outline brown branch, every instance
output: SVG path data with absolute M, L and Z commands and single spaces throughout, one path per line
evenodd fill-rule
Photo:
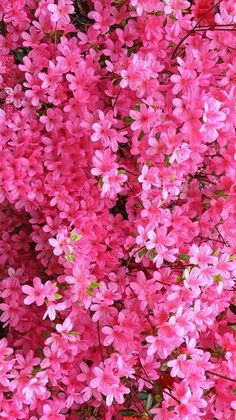
M 173 54 L 172 54 L 171 58 L 175 58 L 176 54 L 179 49 L 179 48 L 182 44 L 190 35 L 194 33 L 195 30 L 198 26 L 210 12 L 222 2 L 222 0 L 219 0 L 219 1 L 207 10 L 207 12 L 202 15 L 202 16 L 195 25 L 181 40 L 177 45 L 174 50 Z

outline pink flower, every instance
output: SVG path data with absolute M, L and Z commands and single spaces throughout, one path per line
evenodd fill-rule
M 182 145 L 174 150 L 174 151 L 170 158 L 170 163 L 174 163 L 174 161 L 175 161 L 180 164 L 189 159 L 191 154 L 191 151 L 187 143 L 182 143 Z
M 57 324 L 56 326 L 56 330 L 67 340 L 72 341 L 76 341 L 76 337 L 73 335 L 71 335 L 71 333 L 73 326 L 71 319 L 68 316 L 64 321 L 62 325 L 61 324 Z
M 64 420 L 65 418 L 66 417 L 62 414 L 60 414 L 62 407 L 57 407 L 55 403 L 55 405 L 51 404 L 52 405 L 46 404 L 44 404 L 43 407 L 43 414 L 40 418 L 40 420 Z
M 150 169 L 147 165 L 144 165 L 142 169 L 142 174 L 139 176 L 138 181 L 142 183 L 143 190 L 147 191 L 151 189 L 152 186 L 156 187 L 160 187 L 161 183 L 159 177 L 159 172 L 158 168 L 151 167 Z
M 42 72 L 38 74 L 39 79 L 42 81 L 42 87 L 43 89 L 52 88 L 57 88 L 61 80 L 61 70 L 59 66 L 56 66 L 50 59 L 48 66 L 47 73 Z M 50 5 L 53 6 L 55 5 Z
M 184 337 L 187 333 L 192 332 L 196 329 L 192 320 L 193 317 L 191 311 L 183 311 L 183 307 L 180 306 L 177 311 L 176 314 L 170 317 L 169 322 L 170 325 L 175 327 L 176 335 L 179 337 Z
M 48 5 L 48 9 L 52 14 L 51 19 L 53 23 L 57 23 L 58 21 L 64 24 L 70 23 L 70 19 L 69 14 L 73 13 L 74 12 L 74 8 L 71 0 L 58 0 L 58 4 L 50 4 Z
M 217 257 L 212 255 L 213 253 L 211 248 L 207 244 L 203 244 L 199 247 L 195 245 L 192 245 L 190 249 L 190 263 L 204 267 L 208 265 L 209 264 L 213 264 L 217 263 Z
M 56 235 L 56 239 L 52 238 L 49 239 L 50 246 L 51 245 L 54 249 L 53 251 L 54 255 L 58 256 L 63 254 L 63 253 L 67 254 L 68 253 L 72 253 L 73 251 L 73 244 L 71 238 L 70 238 L 66 229 L 64 229 Z
M 45 283 L 47 284 L 42 284 L 41 279 L 37 277 L 33 278 L 33 287 L 26 285 L 23 286 L 22 289 L 23 292 L 29 296 L 24 299 L 24 303 L 27 305 L 30 305 L 35 302 L 37 306 L 41 306 L 43 305 L 46 298 L 49 294 L 51 291 L 51 282 L 49 281 Z
M 150 130 L 156 119 L 156 116 L 152 107 L 147 107 L 143 102 L 140 106 L 140 111 L 135 111 L 131 110 L 129 114 L 130 116 L 134 121 L 131 125 L 131 129 L 134 131 L 136 130 L 140 131 L 144 131 L 144 133 L 148 133 Z
M 205 111 L 203 115 L 203 119 L 204 123 L 200 131 L 204 134 L 205 141 L 212 142 L 218 138 L 218 130 L 224 127 L 224 122 L 226 119 L 226 114 L 222 111 L 220 111 L 221 106 L 221 102 L 217 100 L 211 97 L 205 102 L 204 107 Z
M 63 120 L 63 116 L 62 111 L 61 112 L 58 108 L 58 111 L 55 115 L 55 113 L 52 108 L 47 110 L 47 115 L 42 116 L 41 115 L 40 120 L 45 126 L 47 131 L 50 132 L 56 129 L 60 128 L 61 124 Z
M 112 169 L 109 173 L 102 178 L 103 182 L 102 189 L 102 198 L 106 195 L 111 196 L 109 197 L 114 198 L 118 193 L 122 191 L 122 184 L 126 182 L 128 178 L 126 174 L 122 173 L 124 172 L 116 169 Z
M 98 389 L 97 390 L 106 396 L 106 403 L 109 407 L 111 405 L 114 399 L 121 405 L 124 401 L 124 394 L 127 394 L 131 391 L 127 388 L 121 383 L 119 379 L 108 365 L 104 367 L 95 367 L 93 370 L 95 377 L 90 383 L 90 387 Z
M 92 19 L 96 20 L 95 21 L 94 28 L 104 34 L 105 33 L 109 30 L 110 26 L 112 26 L 115 22 L 115 21 L 114 17 L 110 15 L 109 11 L 101 4 L 103 3 L 95 2 L 95 11 L 89 12 L 88 16 Z
M 27 385 L 23 386 L 22 393 L 25 399 L 26 403 L 27 404 L 31 404 L 36 401 L 37 398 L 45 399 L 48 398 L 49 393 L 46 388 L 46 385 L 48 381 L 48 376 L 47 376 L 46 372 L 40 372 L 36 374 L 36 376 L 29 380 Z
M 181 12 L 181 10 L 188 9 L 190 5 L 190 4 L 188 1 L 184 0 L 165 0 L 165 3 L 166 5 L 164 9 L 165 13 L 168 14 L 174 13 L 175 15 L 179 16 L 179 12 Z
M 167 363 L 168 367 L 172 367 L 170 375 L 174 377 L 176 376 L 180 378 L 184 378 L 185 376 L 185 375 L 182 370 L 184 365 L 187 358 L 188 357 L 184 354 L 177 356 L 177 359 L 172 360 L 168 362 Z
M 115 155 L 111 153 L 109 149 L 103 150 L 105 151 L 96 150 L 93 159 L 94 168 L 92 168 L 91 173 L 96 176 L 104 176 L 108 174 L 116 165 L 114 162 L 115 162 Z

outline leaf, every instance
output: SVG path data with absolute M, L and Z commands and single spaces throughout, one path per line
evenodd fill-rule
M 102 188 L 104 183 L 102 179 L 103 178 L 99 178 L 98 185 Z
M 166 167 L 170 167 L 171 166 L 170 159 L 170 158 L 167 154 L 165 157 L 165 163 Z
M 70 331 L 69 334 L 73 336 L 76 336 L 80 333 L 77 331 Z
M 167 18 L 166 17 L 163 23 L 164 28 L 166 26 L 168 21 L 167 22 Z
M 153 398 L 151 394 L 149 393 L 146 404 L 146 409 L 149 410 L 152 406 L 153 402 Z
M 230 304 L 229 308 L 231 312 L 235 314 L 236 316 L 236 305 Z
M 152 259 L 153 260 L 157 255 L 156 251 L 154 250 L 156 249 L 152 249 L 149 254 L 151 260 Z
M 189 258 L 189 255 L 184 253 L 183 253 L 179 255 L 179 259 L 183 260 L 187 260 L 188 262 Z
M 82 235 L 80 234 L 73 234 L 75 235 L 71 235 L 72 242 L 73 241 L 75 242 L 81 239 L 82 237 Z
M 38 373 L 43 370 L 39 365 L 35 367 L 34 367 L 32 371 L 32 375 L 36 375 Z
M 221 275 L 219 274 L 213 276 L 214 281 L 216 281 L 218 283 L 222 282 L 223 280 Z
M 87 294 L 90 296 L 94 296 L 94 289 L 98 288 L 99 287 L 99 283 L 95 281 L 93 282 L 91 282 L 89 286 L 87 288 Z
M 121 80 L 121 78 L 117 78 L 119 79 L 115 79 L 113 82 L 113 86 L 116 86 L 120 84 Z
M 218 189 L 220 190 L 215 190 L 214 192 L 217 196 L 221 197 L 228 198 L 228 196 L 225 192 L 224 190 Z
M 224 196 L 225 193 L 224 190 L 223 190 L 217 189 L 219 190 L 215 190 L 214 193 L 219 196 Z
M 119 414 L 123 416 L 137 416 L 138 414 L 139 413 L 135 410 L 131 409 L 123 409 L 119 411 Z
M 236 330 L 236 324 L 232 324 L 234 325 L 231 325 L 231 327 L 235 332 Z
M 139 258 L 140 257 L 146 256 L 144 255 L 148 252 L 147 248 L 143 248 L 145 249 L 141 249 L 138 254 Z
M 232 391 L 235 396 L 236 394 L 236 388 L 233 388 Z
M 160 370 L 164 372 L 165 371 L 169 368 L 168 367 L 167 362 L 166 362 L 162 364 L 160 368 Z
M 138 137 L 138 141 L 141 141 L 145 134 L 143 130 L 142 130 L 139 135 Z
M 145 392 L 139 392 L 138 394 L 137 392 L 137 397 L 141 400 L 146 400 L 147 399 L 149 394 Z
M 57 293 L 54 295 L 54 296 L 56 300 L 58 300 L 62 298 L 63 296 Z
M 73 254 L 71 253 L 67 253 L 66 256 L 66 258 L 68 262 L 72 262 L 75 261 L 75 258 Z
M 131 117 L 127 116 L 128 117 L 124 117 L 123 120 L 125 123 L 132 123 L 134 121 Z

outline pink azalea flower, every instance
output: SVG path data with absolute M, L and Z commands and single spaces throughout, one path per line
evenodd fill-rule
M 74 8 L 71 0 L 58 0 L 58 4 L 50 4 L 48 5 L 48 9 L 52 14 L 51 18 L 53 23 L 55 23 L 59 21 L 64 24 L 69 23 L 70 21 L 69 14 L 73 13 L 74 12 Z
M 22 289 L 23 292 L 29 296 L 24 299 L 24 303 L 27 305 L 30 305 L 35 302 L 37 306 L 42 306 L 50 290 L 49 288 L 50 282 L 47 282 L 44 286 L 42 283 L 40 278 L 36 277 L 33 280 L 33 287 L 26 285 L 23 286 Z
M 136 130 L 140 131 L 143 130 L 145 134 L 146 133 L 150 131 L 153 124 L 154 124 L 156 117 L 153 108 L 149 107 L 148 108 L 145 104 L 141 104 L 140 107 L 140 111 L 135 111 L 131 110 L 129 114 L 132 119 L 133 117 L 134 121 L 131 125 L 131 129 L 134 131 Z

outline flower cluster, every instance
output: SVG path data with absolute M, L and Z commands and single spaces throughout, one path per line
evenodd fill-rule
M 236 9 L 234 0 L 75 0 L 9 0 L 0 2 L 0 272 L 0 418 L 35 420 L 107 420 L 128 418 L 161 420 L 236 419 L 236 297 L 235 293 L 236 263 L 236 101 L 236 37 L 235 33 Z

